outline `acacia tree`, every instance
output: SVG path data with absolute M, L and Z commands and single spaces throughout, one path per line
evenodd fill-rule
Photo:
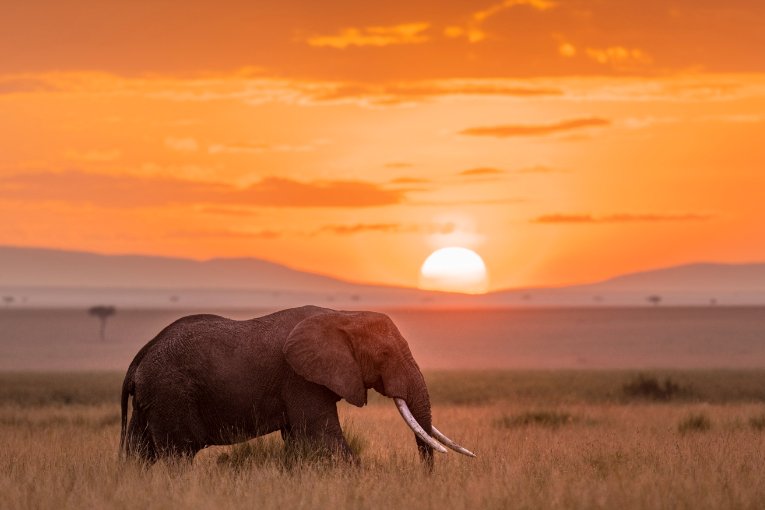
M 101 341 L 105 341 L 105 333 L 106 323 L 108 318 L 116 313 L 116 308 L 113 306 L 102 305 L 98 305 L 90 308 L 88 311 L 89 314 L 96 317 L 100 320 L 100 335 Z
M 659 305 L 662 299 L 661 296 L 657 295 L 651 295 L 646 298 L 648 302 L 655 306 Z

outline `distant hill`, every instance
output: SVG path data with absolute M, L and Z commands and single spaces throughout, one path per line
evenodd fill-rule
M 731 292 L 742 291 L 765 291 L 765 263 L 737 264 L 703 263 L 696 263 L 628 274 L 617 277 L 592 285 L 601 289 L 655 291 L 719 291 Z
M 104 255 L 84 252 L 0 246 L 0 292 L 7 306 L 88 306 L 97 302 L 132 307 L 189 307 L 206 309 L 236 307 L 280 308 L 310 303 L 334 307 L 518 307 L 541 306 L 646 306 L 648 295 L 659 295 L 664 305 L 765 305 L 765 264 L 731 264 L 699 263 L 627 274 L 591 284 L 553 288 L 510 289 L 478 296 L 422 291 L 417 289 L 358 284 L 322 275 L 296 270 L 283 265 L 254 258 L 216 259 L 204 261 L 176 258 L 135 255 Z
M 493 294 L 495 301 L 510 302 L 514 300 L 541 306 L 631 306 L 648 304 L 648 296 L 658 296 L 661 303 L 671 305 L 765 305 L 765 263 L 739 264 L 698 263 L 625 274 L 597 283 L 554 288 L 543 288 L 503 291 Z
M 297 291 L 328 291 L 357 289 L 358 285 L 326 276 L 300 271 L 275 263 L 253 258 L 212 259 L 205 261 L 197 261 L 189 259 L 138 255 L 106 255 L 84 252 L 0 246 L 0 286 L 25 287 L 77 287 L 183 289 L 251 289 Z

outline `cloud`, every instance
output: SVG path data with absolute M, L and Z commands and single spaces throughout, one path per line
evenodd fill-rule
M 561 56 L 565 57 L 570 58 L 574 57 L 577 53 L 577 49 L 573 44 L 566 42 L 561 42 L 558 47 L 558 52 Z
M 282 232 L 271 230 L 244 231 L 223 229 L 225 230 L 182 230 L 170 232 L 166 236 L 173 238 L 208 238 L 219 239 L 223 238 L 232 239 L 252 239 L 271 240 L 280 238 L 284 235 Z
M 514 81 L 496 80 L 471 80 L 452 79 L 446 80 L 385 84 L 357 83 L 347 83 L 327 84 L 316 88 L 310 93 L 312 100 L 319 102 L 345 101 L 349 100 L 377 105 L 393 105 L 438 97 L 461 96 L 487 96 L 532 97 L 562 96 L 564 91 L 556 87 L 536 85 Z
M 385 189 L 375 184 L 362 181 L 319 181 L 307 183 L 276 177 L 268 177 L 240 192 L 248 202 L 277 207 L 365 207 L 391 205 L 402 202 L 404 197 L 403 191 Z
M 208 152 L 211 154 L 253 154 L 265 152 L 266 150 L 270 148 L 270 145 L 262 143 L 233 143 L 231 144 L 212 144 L 208 146 Z
M 439 234 L 448 234 L 454 232 L 456 228 L 455 224 L 449 223 L 426 225 L 406 225 L 398 223 L 358 223 L 360 224 L 338 225 L 326 225 L 314 232 L 314 234 L 331 233 L 339 235 L 351 235 L 370 232 L 395 233 L 416 233 Z
M 554 168 L 548 166 L 542 165 L 535 165 L 532 166 L 521 168 L 515 171 L 515 173 L 522 174 L 545 174 L 554 173 L 558 171 Z
M 250 209 L 236 208 L 221 206 L 207 206 L 205 207 L 201 207 L 198 211 L 205 214 L 215 215 L 232 216 L 239 216 L 237 217 L 246 216 L 252 216 L 258 213 Z
M 0 77 L 0 95 L 47 92 L 54 92 L 60 90 L 42 76 L 26 75 L 11 75 L 9 76 Z
M 501 175 L 506 173 L 505 171 L 500 169 L 489 167 L 480 167 L 462 171 L 457 174 L 460 176 L 472 177 L 475 176 L 494 176 Z
M 365 224 L 343 225 L 327 225 L 319 229 L 317 233 L 322 233 L 329 232 L 341 235 L 348 235 L 366 232 L 397 232 L 401 229 L 401 224 L 391 223 L 380 223 L 378 224 Z
M 415 166 L 411 163 L 405 162 L 391 162 L 384 165 L 387 168 L 409 168 L 413 166 Z
M 532 223 L 549 224 L 594 224 L 617 223 L 661 222 L 705 221 L 714 217 L 710 214 L 690 213 L 674 213 L 670 214 L 652 213 L 644 214 L 626 213 L 622 213 L 600 216 L 595 216 L 588 214 L 559 214 L 542 215 L 532 220 Z
M 475 12 L 471 15 L 469 20 L 463 25 L 450 25 L 444 28 L 443 33 L 447 38 L 466 38 L 469 43 L 477 43 L 489 38 L 489 34 L 482 28 L 482 24 L 487 20 L 506 10 L 520 6 L 524 6 L 539 11 L 543 11 L 551 9 L 557 6 L 557 3 L 549 0 L 506 0 Z
M 488 34 L 473 22 L 474 23 L 469 23 L 465 26 L 451 25 L 444 28 L 443 33 L 447 38 L 452 38 L 454 39 L 463 37 L 467 39 L 468 42 L 473 43 L 479 42 L 487 38 Z
M 664 117 L 645 116 L 641 117 L 630 117 L 623 119 L 621 123 L 628 129 L 641 129 L 657 125 L 674 123 L 679 122 L 680 119 L 676 117 Z
M 428 180 L 423 178 L 409 177 L 399 177 L 391 180 L 390 183 L 395 184 L 425 184 L 431 182 Z
M 326 36 L 313 36 L 306 41 L 308 45 L 316 47 L 326 47 L 338 49 L 344 49 L 352 46 L 361 47 L 369 46 L 378 47 L 407 44 L 420 44 L 428 41 L 429 37 L 423 33 L 430 27 L 430 23 L 409 23 L 390 26 L 382 26 L 359 28 L 344 28 L 339 34 Z
M 226 144 L 220 143 L 212 144 L 208 146 L 208 153 L 213 154 L 256 154 L 264 152 L 283 152 L 287 153 L 308 152 L 315 151 L 320 145 L 325 145 L 329 142 L 324 139 L 319 139 L 311 142 L 297 145 L 289 144 L 273 144 L 257 142 L 253 143 L 247 142 L 238 142 Z
M 471 206 L 509 205 L 513 205 L 527 202 L 527 199 L 523 198 L 499 198 L 497 199 L 458 200 L 428 201 L 407 202 L 403 205 L 417 206 L 438 207 Z
M 765 122 L 765 115 L 759 114 L 748 114 L 736 114 L 712 115 L 701 117 L 700 120 L 736 124 L 749 124 Z
M 199 150 L 199 145 L 195 138 L 190 138 L 167 137 L 165 140 L 165 146 L 173 150 L 181 152 L 195 152 Z
M 610 125 L 611 121 L 600 118 L 581 118 L 579 119 L 573 119 L 551 124 L 529 125 L 504 125 L 481 127 L 469 128 L 459 132 L 460 135 L 498 137 L 500 138 L 526 136 L 544 136 L 561 132 L 593 127 L 602 127 Z
M 518 6 L 526 6 L 536 10 L 542 11 L 551 9 L 557 6 L 557 2 L 546 0 L 505 0 L 501 2 L 479 11 L 473 13 L 472 18 L 477 21 L 483 21 L 505 10 Z
M 609 65 L 617 69 L 626 69 L 638 66 L 651 64 L 653 61 L 652 57 L 643 50 L 636 48 L 626 48 L 622 46 L 612 46 L 604 48 L 586 48 L 585 53 L 590 59 L 604 65 Z
M 267 177 L 246 187 L 238 187 L 223 183 L 191 181 L 169 178 L 122 175 L 108 175 L 78 172 L 23 174 L 0 178 L 0 199 L 20 201 L 52 201 L 91 204 L 104 207 L 154 207 L 172 205 L 189 205 L 193 204 L 231 206 L 306 208 L 319 207 L 371 207 L 397 204 L 404 202 L 406 190 L 390 189 L 366 181 L 317 181 L 305 182 L 279 177 Z

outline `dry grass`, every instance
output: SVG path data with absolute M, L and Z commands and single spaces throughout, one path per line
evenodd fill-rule
M 489 399 L 472 400 L 458 395 L 459 404 L 437 400 L 432 413 L 439 428 L 478 453 L 477 460 L 453 454 L 439 455 L 433 474 L 424 470 L 416 455 L 413 438 L 389 401 L 377 401 L 363 410 L 341 405 L 341 412 L 355 448 L 361 451 L 362 466 L 328 463 L 285 453 L 278 434 L 252 441 L 243 446 L 208 448 L 190 465 L 159 464 L 149 468 L 117 461 L 118 413 L 116 402 L 102 402 L 79 385 L 73 375 L 68 380 L 78 400 L 69 404 L 47 399 L 56 379 L 38 375 L 38 393 L 24 376 L 4 376 L 0 412 L 0 508 L 139 508 L 143 510 L 169 508 L 433 508 L 762 508 L 765 503 L 765 432 L 762 427 L 765 405 L 760 401 L 733 399 L 728 403 L 620 401 L 621 385 L 633 374 L 612 375 L 613 399 L 603 398 L 592 381 L 580 386 L 589 389 L 578 397 L 571 391 L 561 400 L 530 397 L 515 399 L 502 397 L 517 394 L 518 388 L 494 388 Z M 469 392 L 488 383 L 483 375 L 428 375 L 434 394 L 441 394 L 444 380 L 457 393 L 461 380 Z M 554 372 L 530 377 L 542 385 L 537 389 L 515 373 L 500 381 L 519 380 L 532 395 L 547 394 L 557 384 Z M 681 424 L 697 421 L 700 415 L 709 426 L 689 425 L 694 433 L 681 432 Z M 29 402 L 19 402 L 15 380 L 29 397 Z M 580 373 L 578 378 L 602 381 L 603 374 Z M 701 389 L 694 373 L 677 375 Z M 561 374 L 561 385 L 567 385 L 571 374 Z M 707 373 L 698 380 L 714 380 Z

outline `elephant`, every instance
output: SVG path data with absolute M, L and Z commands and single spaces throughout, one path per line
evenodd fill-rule
M 352 461 L 359 462 L 345 439 L 339 422 L 336 404 L 341 399 L 361 408 L 367 401 L 367 390 L 371 388 L 394 401 L 403 419 L 413 431 L 420 456 L 429 467 L 433 468 L 433 450 L 446 454 L 445 446 L 465 455 L 476 456 L 440 432 L 431 422 L 431 403 L 424 378 L 405 340 L 391 319 L 383 313 L 364 311 L 340 311 L 314 306 L 305 306 L 283 310 L 257 318 L 239 321 L 208 314 L 186 316 L 167 326 L 138 352 L 129 366 L 122 386 L 120 452 L 122 457 L 136 458 L 149 463 L 165 458 L 192 458 L 203 448 L 213 445 L 227 445 L 279 431 L 286 443 L 299 440 Z M 127 407 L 132 395 L 132 414 L 127 425 Z

